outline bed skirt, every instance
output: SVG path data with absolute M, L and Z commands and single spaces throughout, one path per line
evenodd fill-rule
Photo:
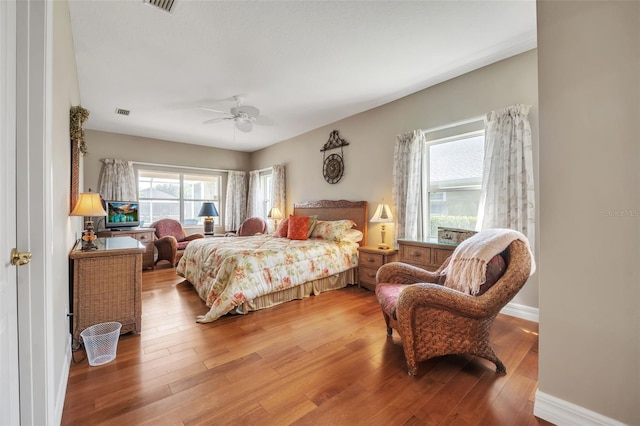
M 353 268 L 341 273 L 302 284 L 295 287 L 264 295 L 244 303 L 236 308 L 233 312 L 239 314 L 245 314 L 249 312 L 267 308 L 290 301 L 300 299 L 314 295 L 318 295 L 324 292 L 343 288 L 350 284 L 357 283 L 357 268 Z

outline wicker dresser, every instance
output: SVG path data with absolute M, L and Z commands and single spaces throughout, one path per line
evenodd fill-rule
M 119 237 L 115 238 L 98 238 L 93 242 L 99 249 L 90 251 L 82 251 L 78 242 L 70 254 L 70 300 L 72 308 L 71 332 L 77 340 L 81 331 L 92 325 L 103 322 L 116 321 L 122 324 L 121 334 L 141 331 L 141 307 L 142 263 L 145 246 L 136 239 L 129 237 Z
M 434 271 L 452 254 L 456 247 L 455 245 L 438 243 L 436 239 L 424 241 L 415 241 L 398 239 L 398 261 L 414 265 L 430 271 Z

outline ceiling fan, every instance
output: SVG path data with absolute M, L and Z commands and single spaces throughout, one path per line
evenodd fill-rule
M 260 114 L 259 109 L 253 106 L 243 105 L 244 97 L 237 95 L 232 98 L 236 103 L 236 106 L 230 108 L 229 112 L 219 110 L 204 106 L 200 106 L 201 109 L 223 115 L 223 116 L 210 119 L 203 122 L 203 124 L 207 124 L 230 120 L 233 120 L 236 128 L 243 132 L 250 132 L 253 128 L 253 124 L 264 125 L 270 125 L 269 121 L 264 119 Z

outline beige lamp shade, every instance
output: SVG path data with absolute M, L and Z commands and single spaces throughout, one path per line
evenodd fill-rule
M 388 204 L 379 204 L 374 214 L 370 220 L 370 222 L 379 223 L 393 223 L 393 217 L 390 208 Z
M 284 218 L 284 216 L 280 210 L 276 207 L 272 208 L 271 208 L 268 215 L 268 218 L 279 220 Z
M 102 205 L 102 201 L 98 193 L 90 192 L 85 193 L 81 193 L 74 208 L 70 214 L 70 216 L 106 216 L 107 214 L 105 210 Z

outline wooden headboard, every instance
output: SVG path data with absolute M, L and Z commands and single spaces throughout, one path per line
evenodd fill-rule
M 367 201 L 328 200 L 321 200 L 319 201 L 314 201 L 294 203 L 293 215 L 306 216 L 318 215 L 318 220 L 323 220 L 327 221 L 348 219 L 352 220 L 357 224 L 354 228 L 360 230 L 363 234 L 363 238 L 359 245 L 366 245 L 367 237 L 368 211 L 368 205 Z

